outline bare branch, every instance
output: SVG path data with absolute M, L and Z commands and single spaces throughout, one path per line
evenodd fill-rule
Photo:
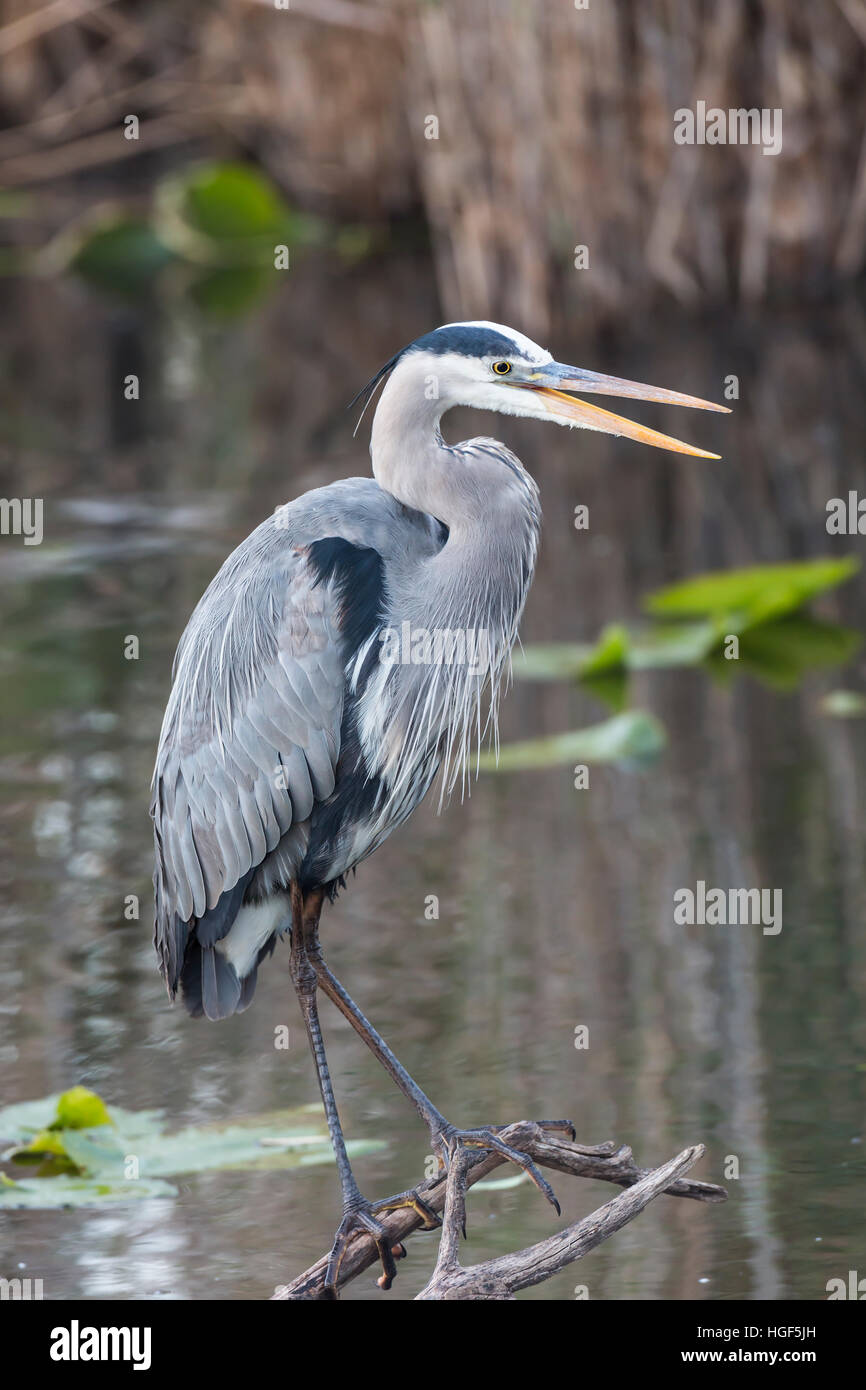
M 680 1178 L 705 1152 L 701 1144 L 686 1150 L 645 1177 L 614 1199 L 564 1230 L 524 1250 L 465 1268 L 459 1264 L 453 1239 L 449 1244 L 449 1257 L 441 1258 L 447 1232 L 456 1229 L 463 1186 L 459 1174 L 449 1179 L 445 1221 L 439 1261 L 431 1281 L 417 1297 L 419 1301 L 455 1300 L 509 1300 L 518 1291 L 546 1280 L 602 1243 L 641 1212 L 647 1204 Z
M 503 1259 L 518 1263 L 505 1269 L 498 1260 L 469 1270 L 455 1269 L 457 1239 L 465 1191 L 506 1161 L 497 1153 L 462 1151 L 447 1178 L 444 1174 L 419 1184 L 415 1191 L 437 1214 L 445 1211 L 449 1184 L 453 1193 L 451 1210 L 444 1226 L 436 1270 L 421 1298 L 509 1298 L 510 1292 L 465 1292 L 474 1283 L 476 1289 L 485 1284 L 492 1265 L 495 1288 L 504 1289 L 512 1278 L 517 1289 L 542 1280 L 595 1247 L 629 1221 L 661 1192 L 694 1200 L 720 1202 L 728 1196 L 723 1187 L 683 1177 L 704 1152 L 702 1145 L 690 1148 L 660 1168 L 648 1171 L 635 1165 L 630 1147 L 613 1144 L 582 1145 L 568 1141 L 537 1123 L 523 1121 L 498 1131 L 504 1142 L 523 1151 L 538 1164 L 571 1176 L 594 1178 L 628 1188 L 627 1193 L 537 1246 Z M 327 1259 L 326 1254 L 300 1276 L 274 1292 L 274 1300 L 304 1300 L 321 1298 Z M 365 1235 L 359 1235 L 346 1252 L 340 1271 L 341 1287 L 378 1261 L 375 1243 Z M 421 1226 L 421 1217 L 411 1209 L 403 1208 L 378 1216 L 392 1245 L 397 1246 Z

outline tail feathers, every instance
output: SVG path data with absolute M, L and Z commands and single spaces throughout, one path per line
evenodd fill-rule
M 232 933 L 213 945 L 200 942 L 196 934 L 188 942 L 180 981 L 185 1008 L 192 1017 L 206 1016 L 210 1021 L 217 1021 L 245 1011 L 251 1004 L 254 996 L 259 965 L 273 953 L 280 928 L 285 922 L 284 910 L 281 904 L 272 900 L 266 914 L 259 908 L 245 908 L 238 940 L 232 941 Z
M 205 1016 L 214 1021 L 229 1017 L 237 1011 L 243 991 L 243 987 L 232 965 L 211 946 L 202 946 L 194 937 L 188 945 L 181 975 L 181 985 L 184 1004 L 191 1017 Z

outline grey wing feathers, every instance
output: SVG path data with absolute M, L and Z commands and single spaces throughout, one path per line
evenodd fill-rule
M 331 583 L 318 583 L 305 549 L 323 538 L 341 538 L 398 565 L 437 551 L 443 542 L 435 519 L 405 508 L 369 478 L 354 478 L 311 491 L 268 518 L 227 560 L 198 604 L 177 649 L 172 688 L 160 737 L 151 804 L 155 833 L 156 946 L 169 990 L 174 995 L 193 923 L 199 944 L 212 946 L 227 933 L 249 884 L 264 896 L 294 873 L 306 852 L 306 824 L 315 804 L 328 798 L 334 789 L 346 684 L 346 663 L 353 656 L 342 648 L 338 597 Z
M 316 585 L 303 553 L 268 522 L 232 555 L 200 602 L 181 641 L 175 663 L 175 678 L 160 738 L 151 805 L 156 841 L 156 946 L 170 991 L 176 988 L 187 937 L 186 924 L 216 908 L 222 897 L 253 872 L 291 829 L 307 819 L 315 801 L 328 797 L 333 789 L 339 746 L 345 679 L 334 597 L 327 586 Z M 303 835 L 296 836 L 295 857 L 303 853 Z

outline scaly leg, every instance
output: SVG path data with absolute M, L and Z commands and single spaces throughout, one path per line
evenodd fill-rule
M 315 905 L 308 896 L 309 910 L 305 911 L 304 927 L 307 954 L 320 987 L 349 1021 L 406 1097 L 413 1103 L 430 1130 L 432 1148 L 445 1171 L 459 1146 L 495 1151 L 522 1168 L 560 1215 L 560 1207 L 553 1190 L 536 1165 L 527 1155 L 505 1144 L 496 1134 L 495 1127 L 487 1126 L 470 1129 L 459 1129 L 449 1123 L 412 1078 L 326 965 L 318 938 L 318 923 L 322 899 Z M 574 1138 L 574 1129 L 568 1121 L 552 1121 L 546 1127 L 567 1131 Z
M 376 1210 L 388 1211 L 410 1205 L 422 1218 L 427 1230 L 439 1225 L 439 1218 L 414 1191 L 401 1194 L 379 1203 L 371 1203 L 360 1192 L 350 1164 L 335 1099 L 321 1031 L 316 1000 L 317 980 L 307 949 L 307 918 L 299 894 L 292 893 L 293 914 L 290 971 L 299 1002 L 310 1046 L 316 1066 L 319 1085 L 341 1185 L 343 1214 L 330 1254 L 324 1282 L 326 1297 L 336 1298 L 340 1267 L 347 1248 L 356 1233 L 365 1232 L 375 1240 L 383 1271 L 378 1282 L 381 1288 L 389 1289 L 396 1273 L 395 1250 L 388 1244 L 382 1224 L 375 1219 Z

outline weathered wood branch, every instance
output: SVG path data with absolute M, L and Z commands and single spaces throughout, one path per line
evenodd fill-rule
M 419 1184 L 416 1191 L 435 1212 L 445 1213 L 436 1270 L 418 1299 L 509 1299 L 515 1291 L 543 1281 L 596 1247 L 637 1215 L 660 1193 L 714 1203 L 727 1199 L 725 1188 L 683 1176 L 705 1153 L 702 1144 L 691 1147 L 657 1169 L 644 1169 L 635 1164 L 631 1149 L 610 1142 L 592 1146 L 573 1143 L 536 1123 L 523 1121 L 498 1131 L 505 1142 L 530 1156 L 539 1165 L 575 1177 L 593 1178 L 619 1185 L 627 1190 L 589 1215 L 531 1248 L 465 1269 L 458 1262 L 459 1241 L 466 1190 L 506 1161 L 499 1154 L 461 1150 L 448 1175 L 440 1175 Z M 314 1265 L 272 1295 L 275 1300 L 315 1300 L 322 1296 L 327 1255 L 323 1255 Z M 340 1270 L 339 1285 L 343 1286 L 378 1261 L 374 1242 L 361 1233 L 347 1251 Z M 379 1217 L 393 1246 L 398 1246 L 422 1225 L 420 1217 L 412 1209 L 400 1209 Z

